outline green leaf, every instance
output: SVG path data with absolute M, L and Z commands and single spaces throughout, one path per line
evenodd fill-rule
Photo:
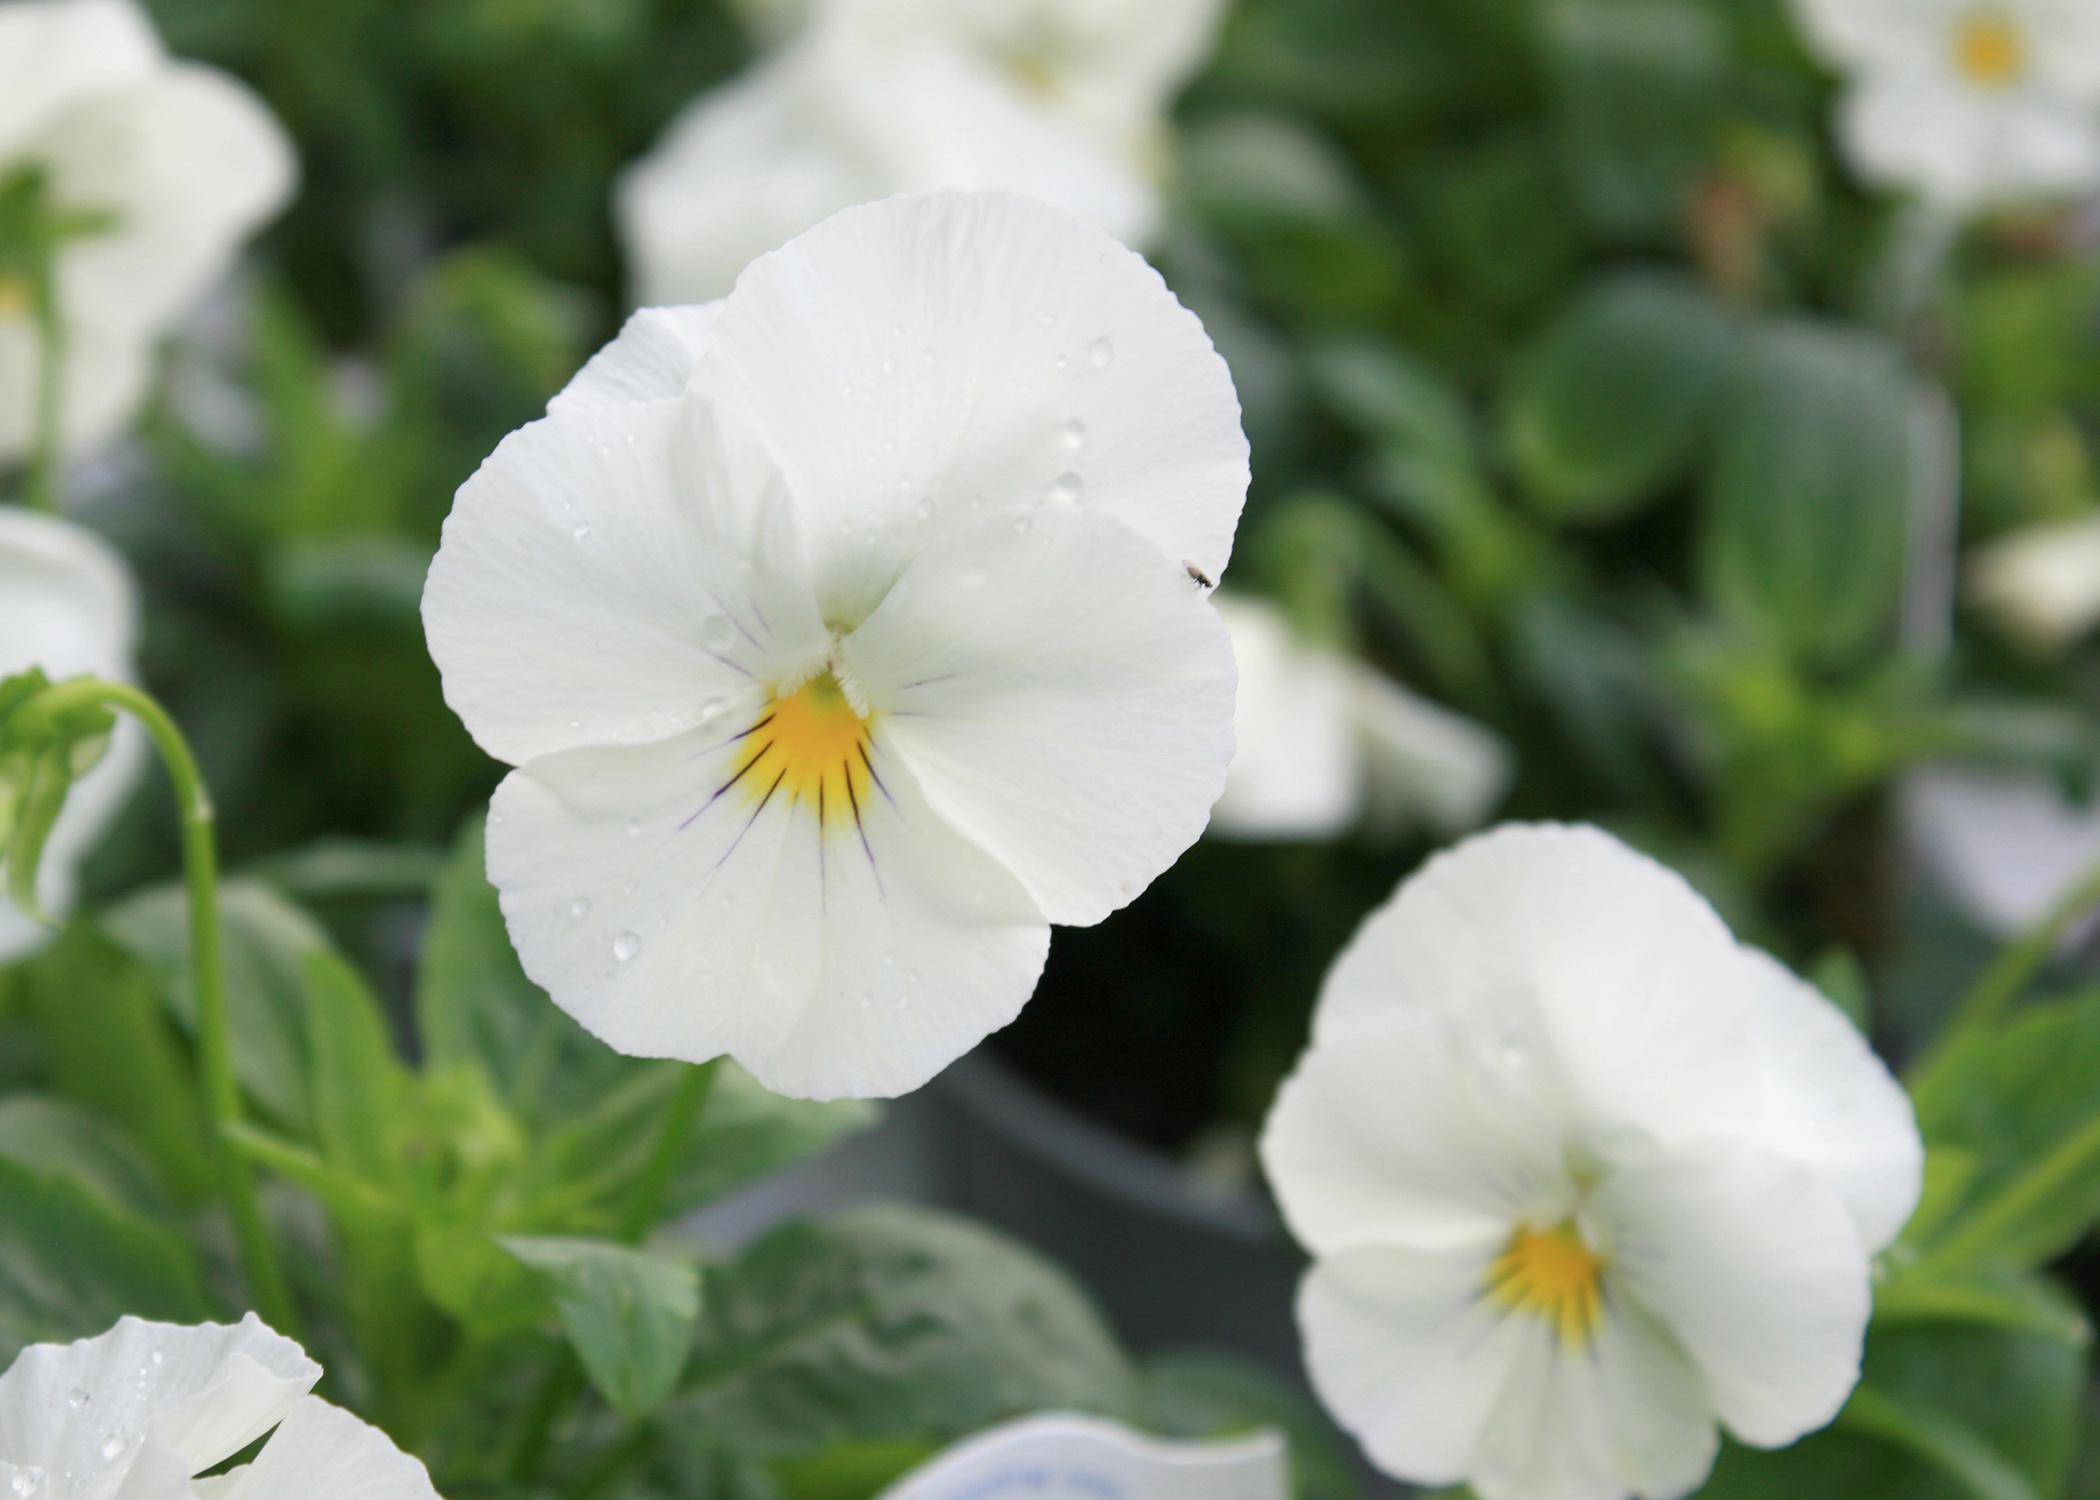
M 396 1056 L 378 1005 L 357 973 L 333 953 L 319 952 L 308 954 L 303 967 L 311 1054 L 311 1116 L 315 1137 L 328 1159 L 373 1182 L 388 1182 L 399 1176 L 394 1144 L 402 1124 L 409 1080 Z
M 66 1177 L 96 1192 L 113 1207 L 151 1218 L 168 1213 L 168 1199 L 150 1161 L 117 1125 L 59 1099 L 35 1094 L 19 1094 L 0 1099 L 0 1158 L 36 1172 Z
M 309 1121 L 306 1061 L 309 1051 L 304 1025 L 306 964 L 311 955 L 332 953 L 327 937 L 312 920 L 266 885 L 234 880 L 221 887 L 221 912 L 235 1071 L 244 1091 L 276 1120 L 304 1127 Z M 187 897 L 182 887 L 170 885 L 133 897 L 106 915 L 107 932 L 153 971 L 179 1021 L 194 1030 L 195 1008 L 190 979 Z
M 1558 141 L 1582 214 L 1599 234 L 1614 240 L 1662 238 L 1674 230 L 1711 155 L 1718 99 L 1725 85 L 1729 61 L 1722 11 L 1703 0 L 1550 0 L 1544 10 L 1549 105 Z
M 124 1314 L 182 1322 L 200 1322 L 208 1313 L 197 1269 L 188 1246 L 175 1235 L 118 1206 L 84 1182 L 58 1171 L 46 1172 L 0 1158 L 0 1366 L 7 1364 L 25 1343 L 75 1339 L 100 1332 Z
M 202 1103 L 186 1052 L 166 1014 L 155 979 L 139 962 L 84 923 L 75 923 L 55 945 L 22 970 L 30 1019 L 56 1091 L 99 1119 L 118 1125 L 152 1160 L 167 1190 L 179 1201 L 192 1202 L 213 1191 L 215 1184 Z
M 329 837 L 244 867 L 245 876 L 273 884 L 296 902 L 421 897 L 429 891 L 448 866 L 444 852 L 425 846 Z
M 670 1395 L 690 1353 L 699 1307 L 699 1278 L 693 1266 L 612 1242 L 561 1238 L 507 1237 L 501 1245 L 538 1274 L 594 1387 L 619 1414 L 633 1421 L 649 1415 Z
M 1539 511 L 1560 522 L 1592 523 L 1623 518 L 1684 474 L 1708 433 L 1717 397 L 1725 386 L 1741 346 L 1736 320 L 1687 282 L 1655 275 L 1618 276 L 1586 292 L 1551 324 L 1518 366 L 1503 412 L 1504 442 L 1511 463 Z
M 1720 614 L 1752 639 L 1772 643 L 1809 668 L 1851 668 L 1872 648 L 1891 646 L 1906 582 L 1907 540 L 1929 485 L 1924 434 L 1933 408 L 1892 346 L 1869 335 L 1812 322 L 1772 324 L 1757 333 L 1721 416 L 1719 448 L 1705 482 L 1699 546 L 1704 592 Z
M 2045 1264 L 2080 1240 L 2100 1218 L 2100 1154 L 2088 1153 L 2045 1191 L 2025 1196 L 2020 1211 L 1995 1220 L 1988 1243 L 1972 1243 L 1971 1216 L 1992 1204 L 2041 1164 L 2064 1159 L 2100 1122 L 2100 991 L 2027 1007 L 1997 1030 L 1962 1042 L 1935 1069 L 1934 1086 L 1917 1098 L 1922 1128 L 1936 1155 L 1958 1149 L 1974 1162 L 1954 1206 L 1938 1205 L 1931 1237 L 1915 1229 L 1910 1237 L 1930 1257 L 1939 1245 L 1958 1245 L 1964 1261 L 2018 1268 Z
M 441 1224 L 418 1227 L 413 1241 L 416 1278 L 430 1299 L 476 1337 L 487 1339 L 521 1331 L 542 1322 L 550 1307 L 540 1277 L 521 1263 L 495 1239 L 478 1230 Z
M 1132 1409 L 1133 1373 L 1091 1303 L 1067 1277 L 1022 1247 L 971 1224 L 928 1213 L 879 1208 L 782 1228 L 709 1275 L 693 1367 L 663 1416 L 664 1428 L 699 1446 L 772 1457 L 806 1455 L 836 1443 L 954 1439 L 1020 1413 L 1050 1408 L 1089 1410 L 1120 1416 Z

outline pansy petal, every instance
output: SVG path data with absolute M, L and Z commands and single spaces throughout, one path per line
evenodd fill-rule
M 1896 1238 L 1916 1208 L 1922 1187 L 1923 1151 L 1917 1120 L 1908 1096 L 1855 1026 L 1818 991 L 1762 951 L 1744 950 L 1761 974 L 1752 1020 L 1767 1091 L 1767 1109 L 1755 1139 L 1768 1150 L 1811 1167 L 1829 1184 L 1850 1211 L 1868 1253 L 1878 1252 Z
M 1408 691 L 1368 667 L 1352 664 L 1352 708 L 1364 747 L 1365 789 L 1373 821 L 1388 826 L 1421 826 L 1446 837 L 1483 823 L 1509 786 L 1514 762 L 1508 746 L 1487 727 Z
M 885 717 L 883 732 L 943 818 L 1017 876 L 1050 922 L 1091 925 L 1128 902 L 1199 837 L 1230 762 L 1234 675 L 1228 634 L 1198 586 L 1143 539 L 1105 516 L 1060 506 L 1035 517 L 931 539 L 873 616 L 841 645 L 843 665 Z
M 301 1500 L 438 1500 L 424 1464 L 400 1451 L 383 1431 L 318 1398 L 308 1397 L 297 1402 L 252 1464 L 244 1467 L 220 1493 L 224 1500 L 279 1500 L 296 1495 Z
M 1315 1038 L 1336 1045 L 1402 1007 L 1437 1008 L 1470 1030 L 1482 1056 L 1539 1054 L 1532 1060 L 1567 1089 L 1570 1117 L 1669 1136 L 1736 1124 L 1755 1117 L 1762 1100 L 1748 1020 L 1753 974 L 1717 913 L 1675 873 L 1591 827 L 1506 825 L 1457 845 L 1429 862 L 1365 923 L 1328 975 L 1315 1016 Z
M 930 532 L 1063 500 L 1108 514 L 1150 540 L 1177 570 L 1186 562 L 1219 579 L 1248 484 L 1247 449 L 1230 376 L 1201 327 L 1140 257 L 1074 216 L 1006 195 L 942 193 L 887 201 L 843 212 L 747 269 L 715 327 L 702 379 L 753 422 L 780 462 L 802 516 L 827 615 L 852 622 L 872 610 Z
M 0 7 L 0 156 L 13 156 L 23 138 L 75 101 L 147 78 L 163 55 L 146 14 L 131 0 L 23 0 Z
M 1488 1255 L 1389 1248 L 1359 1249 L 1315 1262 L 1300 1287 L 1297 1309 L 1308 1375 L 1324 1406 L 1387 1473 L 1423 1485 L 1451 1484 L 1465 1479 L 1524 1349 L 1545 1325 L 1499 1313 L 1481 1295 L 1489 1260 Z
M 1312 838 L 1336 834 L 1351 825 L 1362 810 L 1364 795 L 1362 748 L 1353 711 L 1351 683 L 1341 664 L 1329 655 L 1297 646 L 1280 611 L 1258 601 L 1219 597 L 1213 603 L 1230 632 L 1238 677 L 1235 713 L 1235 751 L 1226 786 L 1215 808 L 1211 827 L 1219 834 L 1252 838 Z
M 623 1053 L 701 1061 L 727 1052 L 773 1091 L 804 1097 L 893 1095 L 913 1088 L 1015 1014 L 1031 992 L 1047 950 L 1047 927 L 1016 882 L 932 815 L 906 768 L 875 743 L 865 775 L 839 780 L 840 797 L 792 800 L 770 758 L 751 763 L 756 733 L 724 729 L 643 748 L 578 752 L 534 762 L 499 788 L 489 823 L 489 870 L 526 971 L 582 1024 Z
M 642 742 L 736 718 L 762 696 L 773 674 L 801 670 L 826 643 L 777 474 L 756 449 L 716 422 L 706 404 L 690 400 L 613 405 L 570 404 L 511 435 L 461 489 L 431 570 L 424 600 L 425 629 L 451 705 L 485 751 L 514 764 L 570 748 Z
M 17 508 L 0 508 L 0 678 L 35 666 L 55 680 L 87 674 L 125 681 L 133 675 L 138 609 L 136 587 L 122 558 L 95 534 L 68 521 Z M 100 762 L 79 779 L 48 839 L 39 876 L 41 901 L 47 915 L 61 918 L 72 905 L 75 870 L 131 794 L 147 753 L 139 726 L 125 719 L 119 723 Z M 49 931 L 0 897 L 0 961 L 26 953 L 46 940 Z
M 69 112 L 39 149 L 61 206 L 74 211 L 106 211 L 116 216 L 110 231 L 81 238 L 60 259 L 61 299 L 76 314 L 106 325 L 152 330 L 166 323 L 226 269 L 242 239 L 290 197 L 296 161 L 282 127 L 244 86 L 212 69 L 180 63 L 135 86 L 90 100 Z
M 1871 1300 L 1867 1257 L 1845 1203 L 1810 1169 L 1732 1141 L 1710 1141 L 1623 1162 L 1597 1189 L 1590 1211 L 1610 1264 L 1611 1282 L 1665 1325 L 1703 1374 L 1715 1410 L 1733 1435 L 1756 1446 L 1783 1446 L 1831 1421 L 1855 1385 Z
M 130 1459 L 147 1440 L 180 1455 L 194 1474 L 221 1462 L 269 1430 L 318 1379 L 322 1370 L 295 1343 L 271 1331 L 251 1314 L 238 1325 L 177 1326 L 126 1317 L 101 1336 L 65 1345 L 38 1345 L 25 1349 L 0 1379 L 0 1452 L 51 1471 L 87 1474 Z
M 1314 1046 L 1284 1084 L 1267 1118 L 1260 1142 L 1263 1165 L 1296 1239 L 1319 1256 L 1368 1244 L 1395 1244 L 1426 1251 L 1462 1247 L 1495 1250 L 1517 1221 L 1566 1209 L 1551 1200 L 1565 1175 L 1532 1078 L 1478 1066 L 1434 1011 L 1397 1011 L 1384 1026 L 1352 1036 L 1346 1045 Z
M 722 305 L 720 301 L 694 306 L 644 307 L 630 316 L 615 339 L 596 354 L 549 405 L 552 410 L 567 405 L 618 405 L 676 399 L 685 393 Z
M 154 372 L 152 341 L 136 330 L 107 328 L 75 319 L 68 328 L 65 367 L 63 371 L 62 446 L 68 454 L 86 453 L 109 441 L 133 416 L 145 398 Z M 34 395 L 40 377 L 41 357 L 39 342 L 27 317 L 0 313 L 0 464 L 24 460 L 36 444 L 36 401 Z

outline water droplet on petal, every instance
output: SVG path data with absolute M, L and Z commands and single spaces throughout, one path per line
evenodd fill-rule
M 18 1470 L 10 1479 L 10 1488 L 13 1495 L 23 1500 L 33 1495 L 41 1488 L 45 1475 L 41 1468 L 33 1467 L 26 1467 Z
M 587 523 L 579 522 L 571 528 L 571 536 L 578 541 L 583 541 L 591 534 L 591 526 Z
M 126 1445 L 121 1437 L 112 1435 L 101 1444 L 99 1451 L 100 1455 L 104 1461 L 113 1460 L 122 1453 Z
M 1113 361 L 1114 351 L 1112 340 L 1106 335 L 1093 340 L 1088 346 L 1087 353 L 1090 365 L 1096 369 L 1104 369 Z
M 642 830 L 641 820 L 637 817 L 631 817 L 626 821 L 625 828 L 626 835 L 631 838 L 639 836 Z
M 622 932 L 616 936 L 613 942 L 613 956 L 617 962 L 624 963 L 631 961 L 641 951 L 642 939 L 633 932 Z
M 702 646 L 711 651 L 726 651 L 734 642 L 738 633 L 734 624 L 725 613 L 711 616 L 702 623 L 700 630 L 700 639 Z
M 1059 430 L 1058 443 L 1066 453 L 1076 453 L 1082 449 L 1086 441 L 1087 433 L 1084 423 L 1074 418 L 1063 424 Z
M 1077 503 L 1084 495 L 1084 482 L 1076 472 L 1066 471 L 1053 480 L 1047 491 L 1047 499 L 1056 504 L 1069 505 Z
M 86 1406 L 90 1399 L 89 1393 L 84 1389 L 75 1387 L 68 1393 L 67 1400 L 68 1407 L 74 1410 L 78 1410 Z
M 580 919 L 587 915 L 591 909 L 591 903 L 587 897 L 577 897 L 569 904 L 568 915 L 573 919 Z
M 1031 529 L 1030 519 L 1025 515 L 1016 518 L 1012 524 L 1013 531 L 1017 534 L 1024 534 Z

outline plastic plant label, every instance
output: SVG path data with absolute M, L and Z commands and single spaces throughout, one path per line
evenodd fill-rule
M 1055 1414 L 1027 1418 L 981 1433 L 927 1463 L 884 1492 L 878 1500 L 1287 1500 L 1289 1493 L 1284 1440 L 1272 1431 L 1218 1442 L 1170 1442 L 1144 1436 L 1112 1422 L 1082 1416 Z

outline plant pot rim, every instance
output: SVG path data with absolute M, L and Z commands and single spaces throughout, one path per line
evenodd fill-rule
M 1254 1189 L 1222 1187 L 1202 1182 L 1169 1154 L 1100 1123 L 1056 1098 L 985 1047 L 949 1068 L 942 1085 L 974 1125 L 997 1136 L 1012 1149 L 1050 1165 L 1131 1209 L 1182 1222 L 1186 1226 L 1252 1244 L 1287 1244 L 1281 1221 L 1266 1195 Z

